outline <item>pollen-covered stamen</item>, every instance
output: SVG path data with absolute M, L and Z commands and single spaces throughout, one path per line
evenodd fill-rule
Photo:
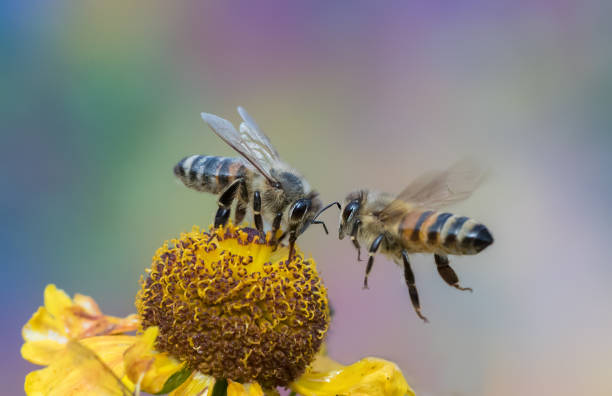
M 196 229 L 165 245 L 156 252 L 149 275 L 144 281 L 136 303 L 144 327 L 159 326 L 157 348 L 166 351 L 205 374 L 241 382 L 256 381 L 266 387 L 286 385 L 300 375 L 311 361 L 319 348 L 327 331 L 329 319 L 327 295 L 312 260 L 304 260 L 299 251 L 288 262 L 286 248 L 273 252 L 273 246 L 260 239 L 257 230 L 230 225 L 205 233 Z

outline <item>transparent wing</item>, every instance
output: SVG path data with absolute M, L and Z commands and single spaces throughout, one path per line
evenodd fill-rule
M 272 169 L 280 160 L 279 154 L 273 146 L 265 133 L 263 133 L 252 117 L 247 112 L 243 107 L 239 106 L 237 109 L 244 122 L 241 123 L 240 128 L 240 133 L 244 142 L 250 149 L 259 161 L 266 163 Z
M 432 209 L 436 209 L 464 200 L 469 197 L 472 193 L 481 183 L 484 179 L 485 173 L 472 162 L 465 160 L 452 165 L 448 170 L 429 172 L 416 179 L 397 196 L 397 199 L 406 202 L 423 206 Z
M 248 161 L 265 177 L 271 182 L 277 181 L 272 177 L 270 173 L 273 163 L 262 158 L 261 151 L 257 148 L 263 146 L 252 139 L 246 139 L 235 128 L 230 122 L 213 114 L 205 113 L 201 113 L 202 118 L 218 136 L 244 157 Z

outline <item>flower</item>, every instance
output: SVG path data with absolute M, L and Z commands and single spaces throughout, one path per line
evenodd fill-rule
M 124 333 L 137 329 L 139 322 L 137 315 L 131 315 L 125 318 L 119 318 L 103 315 L 96 303 L 91 297 L 78 294 L 72 299 L 64 292 L 51 284 L 46 287 L 44 293 L 44 306 L 39 308 L 23 328 L 22 335 L 25 342 L 21 350 L 22 356 L 33 363 L 41 365 L 49 364 L 59 351 L 63 350 L 69 340 L 77 340 L 97 336 Z
M 321 352 L 330 317 L 327 294 L 312 259 L 305 259 L 299 250 L 288 260 L 288 248 L 282 247 L 276 251 L 270 243 L 270 232 L 264 239 L 252 228 L 241 228 L 230 225 L 202 232 L 196 226 L 192 231 L 166 243 L 155 253 L 151 267 L 136 298 L 137 314 L 122 319 L 103 315 L 91 298 L 79 295 L 72 300 L 62 291 L 50 284 L 45 291 L 45 303 L 24 327 L 22 355 L 27 360 L 47 367 L 27 374 L 25 388 L 27 395 L 131 394 L 143 391 L 156 394 L 187 395 L 275 395 L 277 386 L 289 387 L 303 396 L 326 395 L 404 395 L 413 393 L 396 364 L 375 358 L 366 358 L 344 367 Z M 137 328 L 141 331 L 136 335 L 125 335 Z

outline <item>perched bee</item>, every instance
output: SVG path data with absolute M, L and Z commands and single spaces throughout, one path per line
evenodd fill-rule
M 461 162 L 445 171 L 428 173 L 420 177 L 407 187 L 397 196 L 364 190 L 353 192 L 347 196 L 342 206 L 340 219 L 339 238 L 349 235 L 358 253 L 359 261 L 361 243 L 369 247 L 369 255 L 364 282 L 364 289 L 368 286 L 367 281 L 374 262 L 374 255 L 379 251 L 404 267 L 404 276 L 409 292 L 412 304 L 418 316 L 426 322 L 426 317 L 421 314 L 418 294 L 408 256 L 412 253 L 433 253 L 439 274 L 448 284 L 460 290 L 473 290 L 459 286 L 459 278 L 449 264 L 448 255 L 470 255 L 478 253 L 493 243 L 493 237 L 484 225 L 470 218 L 439 211 L 442 207 L 468 198 L 482 179 L 482 174 L 467 162 Z
M 260 233 L 264 232 L 263 220 L 272 224 L 272 243 L 276 245 L 288 234 L 290 247 L 289 255 L 291 259 L 297 237 L 307 229 L 310 224 L 322 224 L 327 233 L 326 225 L 316 219 L 322 205 L 317 193 L 299 173 L 281 160 L 278 153 L 268 138 L 249 115 L 243 107 L 237 107 L 238 112 L 243 119 L 238 132 L 230 122 L 212 114 L 201 113 L 202 118 L 216 134 L 240 154 L 243 158 L 234 158 L 199 155 L 192 155 L 184 158 L 174 168 L 174 173 L 187 187 L 200 191 L 219 195 L 217 210 L 214 223 L 215 227 L 225 225 L 229 218 L 232 204 L 236 200 L 235 221 L 238 225 L 244 218 L 248 208 L 251 204 L 255 224 Z M 285 231 L 280 238 L 276 239 L 277 230 L 282 226 Z

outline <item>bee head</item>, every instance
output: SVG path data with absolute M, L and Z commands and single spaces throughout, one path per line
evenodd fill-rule
M 304 232 L 312 222 L 315 217 L 321 208 L 322 204 L 316 193 L 312 193 L 305 197 L 295 201 L 290 205 L 288 213 L 288 229 L 296 229 L 298 235 Z
M 339 239 L 343 239 L 345 235 L 350 234 L 352 229 L 355 222 L 358 218 L 358 214 L 362 204 L 363 198 L 363 194 L 360 192 L 349 194 L 345 200 L 341 210 L 339 233 Z

